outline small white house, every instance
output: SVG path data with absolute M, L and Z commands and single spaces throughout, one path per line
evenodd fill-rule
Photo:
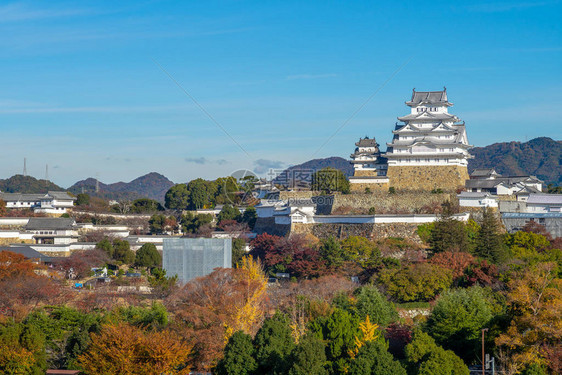
M 462 192 L 456 196 L 459 198 L 459 205 L 462 207 L 494 207 L 494 208 L 498 207 L 498 203 L 496 199 L 490 194 L 485 192 Z

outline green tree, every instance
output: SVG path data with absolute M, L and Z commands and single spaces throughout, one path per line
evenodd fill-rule
M 376 287 L 369 285 L 356 289 L 354 292 L 356 313 L 360 320 L 364 320 L 369 315 L 371 322 L 372 322 L 384 327 L 398 319 L 398 313 L 394 305 L 385 298 Z
M 405 350 L 406 358 L 412 371 L 410 371 L 411 374 L 426 375 L 469 375 L 470 371 L 466 365 L 454 352 L 444 349 L 436 344 L 434 340 L 428 334 L 418 330 L 414 334 L 412 342 L 406 346 Z
M 316 191 L 320 191 L 324 193 L 330 193 L 338 191 L 344 193 L 349 193 L 350 189 L 350 185 L 348 180 L 341 170 L 329 167 L 325 167 L 313 173 L 312 178 L 312 189 Z
M 246 254 L 246 240 L 242 238 L 233 238 L 232 241 L 232 267 L 236 267 L 236 266 L 240 265 L 242 260 Z
M 76 205 L 79 206 L 86 206 L 90 204 L 90 197 L 89 195 L 84 193 L 81 193 L 76 196 Z
M 160 267 L 162 260 L 162 258 L 155 245 L 151 243 L 146 243 L 136 252 L 135 257 L 135 265 L 139 267 L 144 267 L 148 268 Z
M 334 237 L 330 236 L 330 237 L 321 240 L 319 251 L 320 255 L 326 263 L 327 267 L 332 269 L 336 269 L 342 265 L 346 259 L 346 253 L 340 244 Z
M 289 375 L 327 375 L 328 372 L 325 366 L 328 364 L 326 358 L 325 345 L 316 335 L 309 334 L 304 336 L 289 357 L 290 368 L 288 372 Z
M 249 228 L 253 229 L 255 224 L 257 220 L 257 213 L 255 208 L 253 207 L 247 207 L 242 216 L 241 221 L 248 224 Z
M 326 352 L 328 360 L 332 363 L 332 372 L 337 373 L 342 372 L 348 365 L 350 360 L 349 351 L 355 348 L 355 338 L 358 334 L 358 326 L 359 320 L 349 312 L 338 308 L 328 317 L 320 318 L 316 319 L 311 325 L 312 331 L 322 335 L 322 337 L 327 343 L 327 348 Z
M 119 239 L 113 239 L 113 245 L 114 251 L 113 258 L 118 261 L 122 262 L 124 264 L 132 264 L 135 260 L 135 253 L 130 249 L 130 245 L 128 241 Z
M 104 251 L 108 256 L 109 257 L 113 259 L 114 253 L 114 248 L 112 242 L 106 237 L 100 241 L 96 244 L 96 248 Z
M 133 201 L 131 207 L 131 211 L 134 213 L 150 213 L 164 210 L 161 204 L 155 200 L 146 198 L 141 198 Z
M 492 304 L 482 288 L 477 286 L 466 289 L 458 289 L 444 292 L 438 299 L 435 306 L 431 312 L 426 325 L 426 330 L 441 346 L 452 350 L 460 356 L 468 360 L 475 359 L 479 353 L 480 343 L 480 335 L 481 329 L 486 327 L 493 317 L 492 310 Z
M 199 178 L 189 182 L 187 185 L 187 189 L 189 190 L 189 209 L 195 210 L 196 209 L 200 209 L 206 207 L 210 207 L 214 202 L 214 198 L 212 202 L 209 192 L 209 182 L 201 178 Z
M 217 217 L 218 224 L 226 220 L 234 220 L 239 221 L 242 217 L 240 212 L 239 209 L 228 204 L 225 204 L 219 213 Z
M 439 266 L 427 263 L 413 264 L 401 269 L 383 269 L 379 274 L 378 280 L 386 289 L 387 293 L 400 301 L 406 302 L 413 301 L 428 301 L 444 290 L 450 287 L 452 280 L 452 272 Z
M 470 244 L 467 231 L 465 225 L 462 221 L 455 219 L 453 215 L 454 211 L 452 205 L 447 201 L 443 206 L 443 213 L 439 219 L 434 224 L 429 240 L 431 247 L 434 252 L 453 251 L 470 251 Z
M 256 359 L 258 363 L 258 369 L 257 373 L 262 374 L 281 374 L 287 372 L 287 358 L 296 346 L 291 334 L 290 321 L 286 316 L 280 313 L 276 313 L 273 317 L 266 319 L 254 338 L 254 346 L 256 349 Z
M 342 248 L 348 258 L 358 263 L 362 268 L 373 268 L 380 264 L 380 250 L 374 242 L 364 237 L 358 236 L 349 236 L 341 242 Z
M 166 225 L 166 216 L 162 214 L 154 214 L 149 220 L 149 229 L 152 235 L 153 234 L 160 234 L 164 233 Z
M 498 263 L 502 261 L 506 258 L 506 249 L 503 242 L 503 237 L 500 233 L 498 220 L 493 212 L 487 208 L 483 208 L 483 217 L 480 229 L 478 232 L 476 240 L 475 254 L 492 262 L 493 263 Z
M 112 316 L 121 321 L 123 321 L 138 327 L 149 328 L 164 328 L 168 323 L 168 314 L 164 305 L 158 302 L 154 302 L 150 307 L 140 306 L 133 306 L 119 307 L 112 311 Z
M 186 184 L 178 184 L 173 186 L 169 189 L 165 195 L 165 207 L 169 209 L 182 210 L 188 209 L 190 194 Z
M 380 340 L 375 340 L 367 343 L 361 347 L 356 357 L 351 363 L 349 370 L 349 375 L 406 375 L 406 371 L 398 361 L 394 360 L 393 356 L 387 350 L 387 348 L 384 342 Z
M 251 336 L 241 331 L 236 331 L 229 339 L 224 351 L 224 356 L 218 363 L 215 369 L 217 375 L 246 375 L 253 374 L 257 367 L 256 361 L 254 358 L 254 348 L 252 344 Z

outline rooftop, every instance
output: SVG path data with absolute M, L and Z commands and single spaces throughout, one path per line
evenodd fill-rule
M 411 100 L 405 103 L 408 105 L 415 105 L 427 103 L 433 103 L 437 104 L 438 103 L 442 104 L 449 103 L 447 96 L 446 87 L 441 91 L 420 91 L 416 92 L 415 87 L 413 90 Z
M 26 226 L 26 230 L 47 230 L 51 229 L 54 230 L 58 230 L 73 229 L 76 224 L 75 220 L 71 218 L 30 218 Z
M 375 138 L 370 139 L 369 137 L 364 137 L 366 138 L 360 138 L 360 140 L 354 144 L 357 146 L 360 147 L 378 147 L 378 145 Z
M 547 204 L 562 205 L 562 194 L 530 194 L 530 195 L 527 201 L 527 204 Z

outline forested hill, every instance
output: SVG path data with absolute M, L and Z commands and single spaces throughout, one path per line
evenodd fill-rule
M 315 171 L 324 168 L 329 167 L 341 170 L 348 177 L 353 175 L 353 168 L 349 160 L 339 157 L 327 157 L 329 158 L 315 159 L 296 165 L 290 167 L 283 171 L 274 181 L 277 184 L 285 185 L 289 179 L 297 178 L 302 173 L 306 174 L 311 171 Z
M 158 173 L 153 172 L 137 178 L 128 183 L 120 182 L 109 184 L 99 183 L 99 191 L 96 193 L 96 179 L 90 178 L 79 181 L 70 187 L 69 191 L 75 194 L 83 192 L 87 193 L 93 196 L 98 196 L 107 199 L 123 199 L 130 200 L 140 198 L 148 198 L 163 202 L 165 194 L 174 183 L 164 176 Z
M 488 146 L 471 149 L 470 152 L 476 158 L 469 160 L 469 172 L 471 172 L 476 168 L 494 168 L 499 173 L 503 175 L 535 175 L 546 183 L 558 185 L 562 184 L 562 141 L 556 141 L 547 137 L 539 137 L 526 142 L 516 142 L 496 143 Z
M 25 176 L 18 174 L 6 179 L 0 179 L 0 191 L 10 193 L 16 193 L 37 194 L 46 193 L 49 191 L 63 191 L 64 189 L 57 185 L 49 181 L 43 180 L 45 179 L 39 180 L 30 176 Z

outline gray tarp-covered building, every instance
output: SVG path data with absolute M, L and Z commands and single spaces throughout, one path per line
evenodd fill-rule
M 230 268 L 232 260 L 232 242 L 230 238 L 223 239 L 215 238 L 167 238 L 163 240 L 163 266 L 168 276 L 178 275 L 178 280 L 183 283 L 187 282 L 195 278 L 210 274 L 217 267 Z

